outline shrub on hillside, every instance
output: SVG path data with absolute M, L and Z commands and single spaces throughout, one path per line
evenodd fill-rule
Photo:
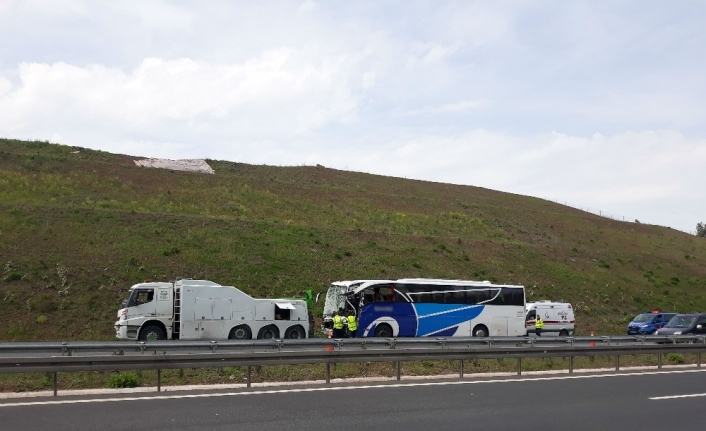
M 701 237 L 706 237 L 706 224 L 703 222 L 698 222 L 696 228 L 696 236 Z

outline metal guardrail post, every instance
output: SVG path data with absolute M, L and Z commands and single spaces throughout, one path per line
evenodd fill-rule
M 401 380 L 401 370 L 400 361 L 396 361 L 396 380 L 399 381 Z
M 619 361 L 620 363 L 619 358 L 620 358 L 617 354 L 615 357 L 615 371 L 619 371 L 619 366 L 620 368 Z
M 328 361 L 326 364 L 326 383 L 329 384 L 330 384 L 330 364 Z
M 248 365 L 247 368 L 247 387 L 249 388 L 251 387 L 252 379 L 252 369 L 251 365 Z
M 58 374 L 57 372 L 53 372 L 53 396 L 56 397 L 57 395 L 57 374 Z
M 464 361 L 462 358 L 460 361 L 460 369 L 459 378 L 463 378 L 464 376 Z
M 658 355 L 658 369 L 661 369 L 662 367 L 662 355 L 660 352 Z
M 701 368 L 701 352 L 697 352 L 697 368 Z
M 518 357 L 517 360 L 517 374 L 518 376 L 521 375 L 521 364 L 522 358 Z
M 157 369 L 157 391 L 160 392 L 161 392 L 161 369 Z
M 574 370 L 574 366 L 573 362 L 574 358 L 573 356 L 569 356 L 568 361 L 569 359 L 569 374 L 573 374 Z M 572 342 L 573 344 L 573 339 Z

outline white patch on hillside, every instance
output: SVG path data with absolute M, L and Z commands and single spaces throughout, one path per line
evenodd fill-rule
M 157 168 L 174 170 L 195 172 L 202 173 L 215 174 L 215 172 L 204 159 L 186 159 L 176 160 L 153 158 L 149 159 L 135 160 L 137 166 Z

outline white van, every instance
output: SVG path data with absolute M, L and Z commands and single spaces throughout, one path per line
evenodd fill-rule
M 544 321 L 544 325 L 541 334 L 543 336 L 569 336 L 574 335 L 575 326 L 574 311 L 570 303 L 564 302 L 554 302 L 546 300 L 526 303 L 526 310 L 525 327 L 528 336 L 535 334 L 535 326 L 536 316 L 540 315 Z

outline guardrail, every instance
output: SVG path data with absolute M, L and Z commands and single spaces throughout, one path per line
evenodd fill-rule
M 548 357 L 568 357 L 569 373 L 573 373 L 573 361 L 575 357 L 596 356 L 615 356 L 615 370 L 620 368 L 619 358 L 624 355 L 653 354 L 658 356 L 658 368 L 662 368 L 662 355 L 668 353 L 694 353 L 697 357 L 696 367 L 701 367 L 701 353 L 706 352 L 706 336 L 622 336 L 618 337 L 495 337 L 488 338 L 330 339 L 222 341 L 84 342 L 0 343 L 0 373 L 19 373 L 40 372 L 53 373 L 53 387 L 55 397 L 57 393 L 57 372 L 120 370 L 157 370 L 157 390 L 161 392 L 161 370 L 206 367 L 247 366 L 247 387 L 251 387 L 251 366 L 263 365 L 326 364 L 326 382 L 330 384 L 330 364 L 349 362 L 396 362 L 397 381 L 401 379 L 400 362 L 426 360 L 460 360 L 460 377 L 464 377 L 463 360 L 505 358 L 517 359 L 517 375 L 521 374 L 521 362 L 523 358 Z

